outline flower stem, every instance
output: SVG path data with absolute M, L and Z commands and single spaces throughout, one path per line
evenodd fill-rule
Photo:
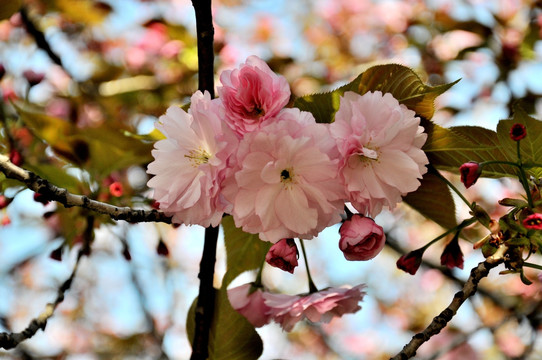
M 461 223 L 438 236 L 422 247 L 423 251 L 436 242 L 441 239 L 450 234 L 459 232 L 464 228 L 474 223 L 477 219 L 474 217 L 472 218 L 463 220 Z
M 535 269 L 542 270 L 542 266 L 541 265 L 533 264 L 535 263 L 524 262 L 523 265 L 525 267 L 533 268 Z
M 307 273 L 309 285 L 309 293 L 313 293 L 318 292 L 318 290 L 314 283 L 310 273 L 309 265 L 308 264 L 308 260 L 305 249 L 303 239 L 299 239 L 303 255 Z
M 429 165 L 429 168 L 431 172 L 435 175 L 454 191 L 471 210 L 474 210 L 474 207 L 472 203 L 468 201 L 460 191 L 447 179 L 435 168 L 431 165 Z

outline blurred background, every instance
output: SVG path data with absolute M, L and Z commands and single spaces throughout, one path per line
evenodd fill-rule
M 22 0 L 0 2 L 0 118 L 0 152 L 61 187 L 113 204 L 151 209 L 146 170 L 152 147 L 154 123 L 170 104 L 184 104 L 197 88 L 197 57 L 194 10 L 189 0 L 153 1 Z M 495 129 L 498 120 L 509 117 L 513 102 L 523 98 L 529 112 L 542 119 L 542 2 L 531 0 L 431 0 L 427 1 L 361 0 L 214 0 L 216 72 L 238 66 L 250 55 L 258 55 L 289 81 L 294 96 L 330 90 L 352 79 L 369 66 L 380 63 L 399 63 L 414 68 L 427 83 L 434 85 L 462 80 L 439 98 L 434 121 L 444 126 L 475 125 Z M 0 359 L 189 359 L 190 349 L 185 330 L 186 313 L 197 293 L 197 273 L 203 245 L 203 228 L 148 223 L 129 224 L 76 208 L 67 209 L 45 201 L 0 175 L 0 190 L 8 204 L 0 210 L 0 331 L 22 331 L 57 295 L 59 288 L 72 272 L 78 252 L 85 242 L 93 241 L 90 256 L 82 258 L 73 284 L 45 329 L 12 351 L 0 350 Z M 392 213 L 384 212 L 375 219 L 387 232 L 390 246 L 371 262 L 347 262 L 338 248 L 338 226 L 330 227 L 306 244 L 313 277 L 318 287 L 368 284 L 362 311 L 322 324 L 299 323 L 290 334 L 271 324 L 258 330 L 264 341 L 263 359 L 386 359 L 398 352 L 414 333 L 423 329 L 447 304 L 482 256 L 471 245 L 487 234 L 481 228 L 470 228 L 460 245 L 465 255 L 464 269 L 447 270 L 438 264 L 444 242 L 431 247 L 424 258 L 427 262 L 414 277 L 396 269 L 396 259 L 441 234 L 444 230 L 404 205 Z M 494 270 L 443 332 L 421 347 L 417 359 L 542 359 L 542 343 L 538 341 L 542 288 L 537 271 L 525 273 L 534 284 L 525 286 L 516 275 L 500 275 Z M 519 196 L 521 188 L 513 179 L 481 179 L 465 196 L 483 206 L 495 219 L 507 211 L 496 202 L 501 198 Z M 308 291 L 305 271 L 301 265 L 293 275 L 266 266 L 263 273 L 264 283 L 273 290 L 293 294 Z M 219 242 L 216 282 L 217 287 L 225 270 L 223 242 Z M 467 218 L 469 211 L 458 202 L 457 219 Z M 254 280 L 255 274 L 246 273 L 234 285 Z M 455 174 L 446 174 L 460 189 L 464 189 Z

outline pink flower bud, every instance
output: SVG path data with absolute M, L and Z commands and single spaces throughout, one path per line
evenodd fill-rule
M 374 258 L 384 247 L 386 238 L 382 227 L 376 224 L 373 219 L 355 213 L 352 217 L 344 222 L 339 229 L 340 238 L 339 246 L 344 255 L 347 260 L 368 260 Z
M 3 226 L 7 226 L 11 224 L 11 218 L 10 220 L 9 216 L 5 215 L 2 219 L 1 221 L 1 225 Z
M 441 265 L 446 266 L 451 269 L 457 267 L 463 270 L 463 262 L 464 264 L 463 254 L 460 247 L 459 248 L 458 238 L 454 237 L 446 246 L 441 256 Z
M 109 191 L 111 195 L 115 197 L 119 197 L 123 195 L 123 185 L 119 182 L 115 181 L 109 185 Z
M 420 267 L 422 260 L 424 249 L 417 249 L 403 256 L 397 261 L 396 266 L 400 269 L 412 275 L 414 275 Z
M 479 177 L 482 171 L 480 167 L 479 163 L 471 161 L 464 164 L 460 166 L 459 171 L 461 175 L 461 181 L 467 189 L 474 184 L 475 184 Z
M 11 203 L 12 199 L 9 198 L 4 195 L 0 195 L 0 210 L 5 208 Z
M 265 259 L 267 263 L 284 271 L 289 272 L 293 274 L 294 270 L 298 265 L 297 259 L 299 255 L 297 247 L 293 239 L 283 239 L 271 246 L 268 252 Z
M 42 82 L 45 76 L 45 74 L 43 73 L 39 73 L 35 72 L 32 70 L 27 70 L 23 72 L 23 75 L 28 82 L 31 87 L 36 85 Z
M 516 123 L 511 127 L 510 132 L 510 138 L 515 141 L 518 141 L 526 137 L 526 129 L 524 125 L 519 123 Z
M 526 217 L 523 221 L 523 226 L 528 229 L 541 230 L 542 230 L 542 214 L 538 213 L 536 213 Z
M 21 166 L 23 163 L 23 158 L 20 152 L 14 149 L 13 148 L 10 152 L 9 157 L 10 161 L 15 165 L 17 166 Z
M 251 292 L 252 288 L 252 284 L 245 284 L 228 290 L 227 294 L 231 305 L 234 309 L 242 315 L 255 327 L 260 327 L 268 323 L 271 319 L 268 313 L 270 309 L 265 303 L 263 296 L 263 292 L 261 288 L 257 288 L 256 290 Z

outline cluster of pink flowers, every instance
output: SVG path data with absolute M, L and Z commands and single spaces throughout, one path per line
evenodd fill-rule
M 287 80 L 275 73 L 259 58 L 252 56 L 237 69 L 225 71 L 220 76 L 222 86 L 218 87 L 219 99 L 211 99 L 208 93 L 197 92 L 192 97 L 189 112 L 172 105 L 160 119 L 157 127 L 167 138 L 157 142 L 152 153 L 155 159 L 148 167 L 148 173 L 155 175 L 148 183 L 161 210 L 172 217 L 175 223 L 218 226 L 224 213 L 231 213 L 237 226 L 250 233 L 259 234 L 261 239 L 275 243 L 284 238 L 311 238 L 327 227 L 340 222 L 345 202 L 350 202 L 360 213 L 375 216 L 384 206 L 393 209 L 403 195 L 418 188 L 428 160 L 421 148 L 427 138 L 415 114 L 388 94 L 377 92 L 361 95 L 351 92 L 344 93 L 333 124 L 318 124 L 311 113 L 287 107 L 291 95 Z
M 346 287 L 329 288 L 309 294 L 299 295 L 274 294 L 252 286 L 252 284 L 245 284 L 228 290 L 228 297 L 233 308 L 246 317 L 249 322 L 256 327 L 260 327 L 273 321 L 279 324 L 286 331 L 291 331 L 295 324 L 302 320 L 307 319 L 313 322 L 322 322 L 327 323 L 334 317 L 339 317 L 348 313 L 354 313 L 361 309 L 359 305 L 365 294 L 363 284 L 352 287 Z

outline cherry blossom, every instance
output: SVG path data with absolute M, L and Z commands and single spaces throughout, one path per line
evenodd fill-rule
M 169 107 L 165 115 L 161 116 L 156 126 L 167 138 L 157 142 L 152 153 L 155 160 L 149 164 L 147 172 L 156 175 L 148 182 L 148 186 L 154 189 L 153 199 L 160 203 L 160 209 L 170 216 L 175 223 L 192 224 L 198 224 L 204 226 L 216 226 L 220 223 L 223 213 L 228 210 L 229 205 L 220 194 L 221 184 L 224 178 L 229 154 L 234 151 L 227 141 L 220 141 L 221 135 L 226 129 L 222 127 L 216 102 L 211 101 L 209 93 L 204 94 L 198 91 L 191 97 L 191 107 L 188 113 L 176 106 Z
M 222 84 L 217 90 L 225 111 L 225 121 L 241 138 L 245 133 L 253 131 L 263 124 L 273 119 L 284 107 L 288 103 L 290 96 L 290 89 L 287 80 L 282 76 L 275 74 L 264 61 L 255 56 L 250 56 L 238 69 L 226 70 L 221 73 L 220 80 Z
M 245 284 L 237 287 L 232 288 L 227 291 L 228 298 L 233 308 L 242 315 L 255 327 L 260 327 L 270 322 L 270 316 L 268 315 L 270 308 L 265 303 L 262 288 L 258 288 L 254 291 L 250 292 L 253 289 L 251 284 Z
M 327 128 L 324 124 L 317 124 L 311 114 L 294 109 L 285 109 L 286 114 L 282 114 L 272 123 L 246 135 L 240 142 L 236 157 L 236 166 L 225 182 L 224 196 L 233 203 L 233 216 L 236 226 L 242 227 L 245 232 L 258 233 L 262 240 L 274 243 L 284 238 L 311 238 L 327 227 L 340 221 L 340 215 L 343 210 L 344 189 L 338 178 L 338 160 L 330 158 L 329 154 L 334 152 Z
M 293 239 L 282 239 L 271 247 L 266 255 L 265 259 L 267 263 L 274 267 L 280 268 L 281 270 L 289 272 L 293 274 L 294 270 L 298 265 L 298 261 L 297 261 L 299 254 L 297 247 Z
M 429 161 L 421 148 L 427 137 L 420 125 L 420 120 L 413 111 L 402 105 L 389 93 L 369 92 L 362 96 L 353 92 L 346 92 L 340 101 L 340 107 L 330 128 L 331 134 L 336 141 L 338 149 L 342 157 L 341 164 L 341 171 L 351 203 L 360 213 L 369 214 L 374 217 L 386 206 L 392 209 L 402 200 L 402 196 L 417 189 L 420 185 L 420 179 L 427 170 L 425 166 Z
M 270 309 L 268 312 L 272 320 L 280 324 L 285 331 L 291 331 L 296 323 L 306 318 L 313 322 L 321 322 L 328 323 L 334 317 L 340 317 L 344 314 L 349 313 L 354 313 L 362 308 L 357 304 L 363 299 L 365 293 L 363 290 L 365 284 L 361 284 L 354 287 L 350 287 L 346 286 L 334 288 L 332 287 L 303 296 L 295 295 L 276 294 L 265 292 L 263 296 L 265 303 Z
M 340 227 L 339 232 L 341 237 L 339 246 L 344 255 L 347 260 L 368 260 L 373 258 L 380 253 L 385 244 L 386 238 L 382 227 L 376 224 L 373 219 L 358 214 L 354 214 L 351 218 L 345 221 Z

